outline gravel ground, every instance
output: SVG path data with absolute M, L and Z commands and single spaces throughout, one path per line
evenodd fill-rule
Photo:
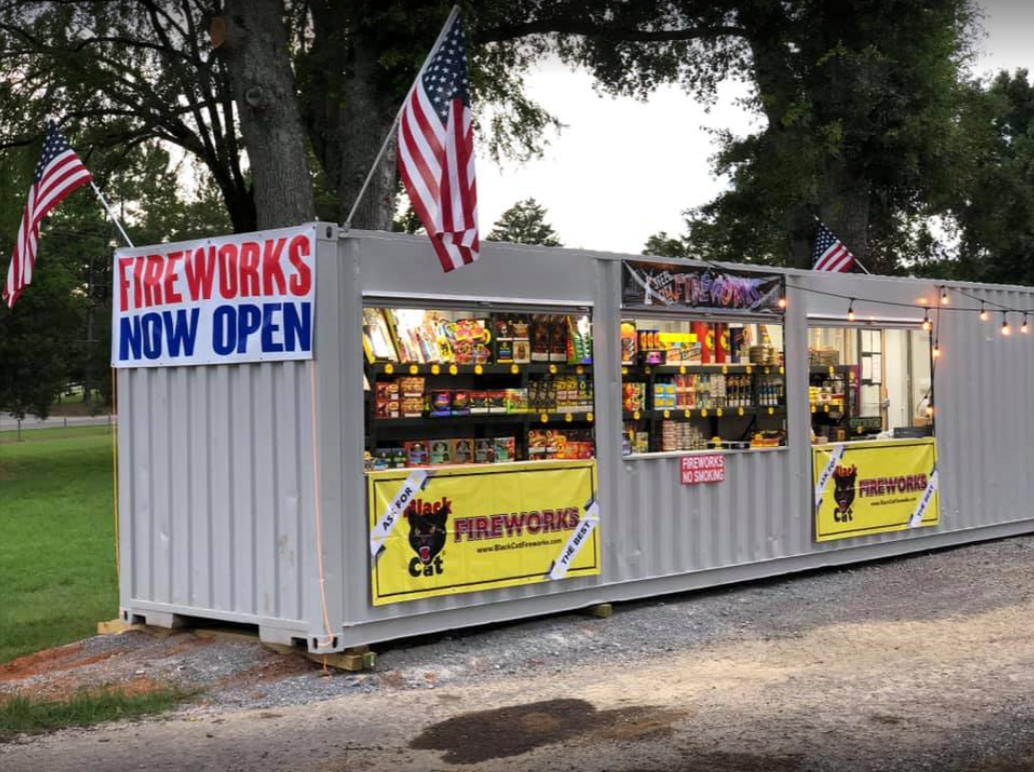
M 148 769 L 244 769 L 446 769 L 458 764 L 474 769 L 600 769 L 729 772 L 875 771 L 1034 772 L 1034 535 L 860 566 L 618 606 L 609 621 L 571 614 L 399 642 L 378 648 L 378 667 L 374 673 L 325 675 L 305 658 L 274 654 L 249 640 L 183 632 L 158 639 L 142 633 L 97 638 L 0 667 L 0 692 L 61 693 L 78 686 L 169 681 L 206 689 L 204 698 L 167 719 L 88 731 L 70 731 L 0 746 L 3 769 L 66 769 L 54 761 L 74 757 L 76 771 L 119 767 L 107 741 L 135 738 L 148 749 Z M 198 757 L 183 767 L 178 754 L 202 727 Z M 162 766 L 159 751 L 168 742 L 177 748 L 172 765 Z M 344 719 L 348 722 L 328 735 L 322 722 Z

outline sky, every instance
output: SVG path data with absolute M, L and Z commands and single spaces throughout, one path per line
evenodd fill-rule
M 710 129 L 723 128 L 742 135 L 761 128 L 762 120 L 736 102 L 749 93 L 745 84 L 730 81 L 721 85 L 718 102 L 709 110 L 676 87 L 662 87 L 647 102 L 599 95 L 592 90 L 593 79 L 586 71 L 573 71 L 555 59 L 541 63 L 526 78 L 527 93 L 566 125 L 559 135 L 553 135 L 543 157 L 523 164 L 495 164 L 484 154 L 478 156 L 479 217 L 485 234 L 504 211 L 517 201 L 533 197 L 548 210 L 548 219 L 566 246 L 618 252 L 640 253 L 648 236 L 662 230 L 674 235 L 684 233 L 682 211 L 708 202 L 726 186 L 726 180 L 713 176 L 709 162 L 716 149 Z M 993 0 L 983 3 L 985 34 L 973 70 L 982 75 L 1025 67 L 1034 73 L 1034 0 Z

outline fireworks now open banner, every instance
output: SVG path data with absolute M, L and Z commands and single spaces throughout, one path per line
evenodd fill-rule
M 311 359 L 315 315 L 316 243 L 315 225 L 135 249 L 121 249 L 115 252 L 113 278 L 112 366 L 118 368 L 196 365 Z
M 368 527 L 370 532 L 372 604 L 376 606 L 429 597 L 477 591 L 601 574 L 601 548 L 595 460 L 518 463 L 480 468 L 471 466 L 423 470 L 415 479 L 412 470 L 393 470 L 368 473 Z
M 939 524 L 938 470 L 936 444 L 933 437 L 915 440 L 856 442 L 813 446 L 813 476 L 817 541 L 826 541 Z

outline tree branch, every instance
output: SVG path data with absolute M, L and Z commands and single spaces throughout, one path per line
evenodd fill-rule
M 729 25 L 722 25 L 664 30 L 642 30 L 600 25 L 584 20 L 574 19 L 541 19 L 517 24 L 503 25 L 478 31 L 473 37 L 476 43 L 499 42 L 539 34 L 551 34 L 573 35 L 596 39 L 604 38 L 625 42 L 664 42 L 715 39 L 723 37 L 746 37 L 746 29 Z

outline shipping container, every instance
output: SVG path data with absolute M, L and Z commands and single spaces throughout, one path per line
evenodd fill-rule
M 288 359 L 276 337 L 267 349 L 279 353 L 228 363 L 225 355 L 181 365 L 174 359 L 135 366 L 133 330 L 126 307 L 117 310 L 118 484 L 120 523 L 120 604 L 124 620 L 168 627 L 204 619 L 257 625 L 261 639 L 326 652 L 392 639 L 911 553 L 1033 531 L 1034 334 L 1020 332 L 1024 310 L 1034 309 L 1032 288 L 717 264 L 484 242 L 478 262 L 444 274 L 426 237 L 364 231 L 341 232 L 335 224 L 310 224 L 315 280 L 311 358 Z M 377 559 L 370 532 L 379 515 L 369 480 L 392 475 L 368 470 L 370 357 L 364 352 L 364 309 L 462 309 L 485 319 L 541 313 L 591 318 L 592 365 L 576 365 L 592 380 L 592 411 L 573 420 L 590 423 L 596 451 L 589 478 L 599 522 L 591 536 L 599 563 L 554 581 L 546 564 L 535 579 L 479 585 L 477 557 L 463 569 L 468 580 L 397 603 L 374 588 Z M 903 422 L 902 444 L 912 423 L 934 438 L 936 465 L 904 481 L 854 481 L 851 496 L 878 496 L 884 486 L 929 487 L 940 500 L 908 528 L 845 531 L 825 541 L 816 517 L 816 479 L 827 456 L 830 475 L 852 468 L 836 460 L 863 448 L 826 436 L 825 457 L 816 452 L 813 412 L 846 412 L 854 394 L 879 429 Z M 631 367 L 651 384 L 690 370 L 740 374 L 739 384 L 770 375 L 769 410 L 754 393 L 739 407 L 682 410 L 623 411 L 622 321 L 638 319 L 640 330 L 655 321 L 668 352 L 654 366 L 641 359 Z M 683 304 L 689 290 L 671 305 L 630 302 L 629 285 L 642 265 L 685 282 L 744 279 L 743 287 L 771 280 L 781 301 L 777 312 L 734 299 L 727 311 Z M 220 244 L 251 238 L 260 246 L 288 231 L 118 251 L 116 295 L 135 260 L 156 254 L 222 254 Z M 810 377 L 809 341 L 842 339 L 842 351 L 859 351 L 840 383 Z M 726 441 L 709 450 L 659 451 L 657 443 L 686 440 L 676 423 L 698 421 L 694 436 L 728 431 L 744 435 L 743 448 Z M 505 504 L 493 476 L 524 470 L 529 466 L 497 464 L 467 482 L 493 500 L 479 515 L 520 510 L 521 503 Z M 729 360 L 681 367 L 670 364 L 672 356 L 698 357 L 702 328 L 717 334 Z M 685 485 L 686 459 L 718 456 L 723 479 Z M 458 554 L 479 544 L 462 540 L 451 520 L 437 549 L 459 573 Z M 629 454 L 622 435 L 639 421 L 651 446 Z M 771 426 L 772 447 L 747 447 L 755 427 Z M 265 330 L 281 306 L 258 309 Z M 410 567 L 432 570 L 415 545 Z M 906 331 L 902 336 L 860 337 L 865 330 Z M 544 428 L 573 422 L 543 412 Z M 819 431 L 864 430 L 847 420 Z M 409 364 L 388 362 L 376 367 L 407 373 Z M 514 365 L 517 371 L 547 372 L 548 365 Z M 747 360 L 747 337 L 764 358 Z M 479 426 L 473 416 L 455 420 L 455 426 Z M 535 416 L 510 421 L 524 432 Z M 249 318 L 243 311 L 235 323 L 241 336 Z M 574 517 L 556 526 L 566 539 Z M 251 279 L 238 272 L 238 296 Z M 896 409 L 894 390 L 910 395 Z M 426 361 L 411 368 L 431 378 Z M 175 294 L 166 290 L 165 307 L 175 307 Z M 852 517 L 837 503 L 833 517 Z

